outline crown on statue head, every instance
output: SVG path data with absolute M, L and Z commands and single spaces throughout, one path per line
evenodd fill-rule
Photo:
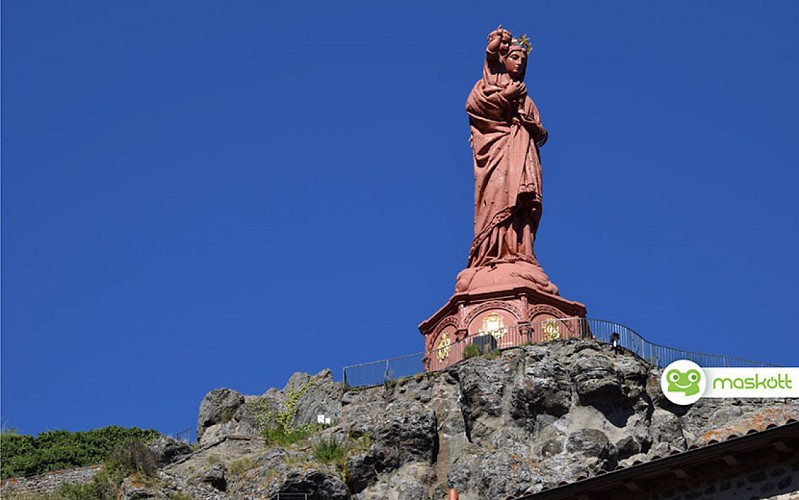
M 518 46 L 522 48 L 525 52 L 529 54 L 532 50 L 532 45 L 527 35 L 528 34 L 524 34 L 519 37 L 512 37 L 512 45 Z

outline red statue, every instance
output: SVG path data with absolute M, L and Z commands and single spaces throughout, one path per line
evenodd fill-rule
M 542 181 L 538 148 L 546 142 L 547 133 L 541 124 L 536 106 L 528 96 L 524 80 L 530 43 L 522 45 L 513 40 L 510 33 L 500 27 L 490 34 L 482 78 L 474 87 L 469 96 L 466 107 L 471 127 L 471 143 L 474 154 L 475 196 L 475 235 L 469 255 L 468 267 L 484 266 L 493 263 L 523 261 L 534 263 L 533 244 L 541 214 Z
M 542 212 L 542 177 L 539 149 L 547 140 L 547 132 L 541 124 L 538 110 L 528 95 L 524 81 L 531 45 L 526 36 L 516 39 L 501 26 L 489 34 L 482 77 L 471 91 L 466 106 L 470 124 L 474 166 L 475 191 L 474 235 L 466 268 L 458 274 L 454 294 L 443 307 L 418 326 L 425 339 L 425 368 L 430 371 L 440 369 L 462 360 L 464 346 L 470 343 L 506 348 L 525 343 L 586 336 L 581 320 L 586 314 L 585 305 L 561 297 L 537 261 L 533 248 Z
M 502 266 L 502 273 L 493 273 L 491 281 L 496 283 L 497 274 L 504 274 L 508 282 L 530 285 L 546 293 L 557 294 L 558 290 L 549 280 L 536 260 L 533 247 L 542 211 L 542 180 L 539 148 L 547 141 L 547 132 L 541 124 L 538 110 L 527 94 L 527 88 L 523 82 L 527 67 L 528 55 L 532 48 L 526 36 L 514 40 L 510 32 L 500 27 L 489 34 L 482 79 L 476 83 L 469 96 L 466 107 L 469 116 L 474 160 L 475 194 L 474 239 L 470 250 L 467 269 L 459 275 L 456 291 L 463 291 L 483 285 L 472 281 L 479 268 L 489 266 L 494 270 L 498 264 L 520 263 L 515 266 Z

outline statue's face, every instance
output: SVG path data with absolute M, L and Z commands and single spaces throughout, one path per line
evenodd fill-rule
M 505 64 L 507 72 L 513 79 L 517 79 L 522 74 L 526 64 L 526 54 L 520 50 L 513 50 L 505 59 Z

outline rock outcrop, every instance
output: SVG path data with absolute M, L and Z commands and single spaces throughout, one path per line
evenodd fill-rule
M 230 389 L 218 389 L 208 394 L 201 404 L 197 432 L 200 447 L 187 454 L 184 449 L 170 453 L 158 473 L 171 490 L 189 492 L 193 498 L 269 498 L 278 493 L 313 493 L 313 499 L 442 499 L 450 487 L 458 489 L 462 500 L 508 497 L 571 481 L 617 467 L 649 460 L 717 440 L 723 429 L 745 433 L 754 421 L 781 424 L 790 418 L 799 419 L 799 403 L 794 400 L 701 400 L 688 408 L 674 405 L 662 397 L 659 386 L 660 371 L 627 351 L 614 352 L 609 346 L 590 340 L 569 340 L 509 349 L 496 358 L 474 357 L 439 373 L 418 375 L 379 387 L 344 391 L 327 370 L 316 375 L 295 374 L 282 390 L 270 389 L 262 396 L 246 396 Z M 333 420 L 296 444 L 269 447 L 259 433 L 259 424 L 291 420 L 292 429 L 315 424 L 320 414 Z M 340 455 L 324 456 L 318 450 L 333 442 Z

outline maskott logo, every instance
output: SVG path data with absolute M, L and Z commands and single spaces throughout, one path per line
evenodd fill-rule
M 705 391 L 707 384 L 707 379 L 701 367 L 694 363 L 688 360 L 679 360 L 670 364 L 665 368 L 661 377 L 661 387 L 666 398 L 673 403 L 680 405 L 687 405 L 692 404 L 702 397 Z
M 699 392 L 699 383 L 702 377 L 699 371 L 692 369 L 684 373 L 675 368 L 669 371 L 666 375 L 668 383 L 668 392 L 682 392 L 687 396 L 691 396 Z

